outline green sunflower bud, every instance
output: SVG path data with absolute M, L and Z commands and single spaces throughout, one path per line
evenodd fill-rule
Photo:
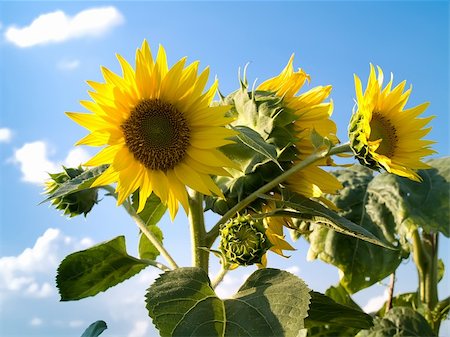
M 382 168 L 373 158 L 370 153 L 369 148 L 365 139 L 364 130 L 364 124 L 368 124 L 365 120 L 366 117 L 362 114 L 353 113 L 349 125 L 349 135 L 350 145 L 355 155 L 355 157 L 361 164 L 374 170 L 378 170 Z
M 83 214 L 86 216 L 91 210 L 98 200 L 98 193 L 96 187 L 83 190 L 64 195 L 53 199 L 51 204 L 57 209 L 63 211 L 64 215 L 71 217 Z M 57 191 L 63 184 L 81 175 L 85 171 L 81 167 L 75 168 L 69 168 L 63 167 L 63 172 L 53 174 L 49 174 L 51 179 L 46 182 L 45 194 L 51 195 Z
M 271 243 L 265 234 L 265 230 L 262 222 L 254 219 L 249 215 L 240 215 L 233 219 L 232 219 L 222 227 L 220 231 L 221 239 L 219 248 L 229 263 L 247 266 L 257 263 L 261 263 L 264 255 L 271 246 Z
M 234 143 L 222 147 L 220 150 L 240 166 L 240 170 L 231 170 L 231 177 L 218 177 L 216 181 L 225 196 L 225 200 L 212 196 L 206 198 L 206 207 L 219 214 L 223 214 L 254 191 L 267 183 L 292 166 L 292 162 L 296 160 L 298 151 L 294 145 L 298 139 L 296 137 L 298 133 L 295 129 L 293 123 L 298 117 L 286 105 L 283 98 L 271 92 L 258 90 L 249 92 L 244 79 L 240 89 L 224 98 L 220 104 L 231 106 L 230 113 L 234 118 L 232 125 L 242 135 L 233 137 Z M 257 204 L 254 208 L 258 208 Z

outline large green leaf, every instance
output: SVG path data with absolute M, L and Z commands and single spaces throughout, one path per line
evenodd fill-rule
M 370 206 L 373 210 L 377 209 L 379 218 L 376 224 L 365 210 L 368 203 L 367 187 L 373 178 L 372 171 L 361 166 L 355 166 L 349 169 L 333 172 L 344 186 L 339 195 L 329 197 L 339 209 L 339 214 L 366 231 L 379 238 L 384 242 L 388 242 L 398 248 L 397 250 L 387 249 L 372 244 L 367 240 L 356 239 L 321 226 L 314 226 L 314 230 L 308 237 L 310 244 L 308 255 L 309 260 L 318 258 L 337 267 L 342 271 L 341 284 L 348 292 L 353 293 L 365 288 L 385 278 L 393 272 L 407 254 L 401 247 L 395 236 L 396 230 L 396 225 L 388 209 L 370 199 Z
M 353 336 L 358 333 L 361 329 L 367 329 L 373 326 L 373 318 L 362 311 L 362 310 L 352 299 L 350 295 L 340 284 L 336 287 L 332 286 L 325 292 L 325 296 L 321 294 L 312 294 L 309 316 L 305 321 L 305 325 L 309 327 L 306 335 L 309 337 L 325 337 L 348 336 Z M 313 325 L 309 320 L 315 317 L 317 317 Z
M 311 300 L 310 309 L 308 312 L 308 316 L 305 321 L 305 327 L 310 328 L 316 326 L 333 325 L 337 325 L 341 327 L 350 327 L 360 329 L 368 329 L 373 325 L 371 316 L 364 313 L 361 309 L 337 303 L 329 297 L 323 294 L 313 291 L 311 294 Z
M 100 165 L 102 166 L 95 167 L 87 170 L 78 176 L 74 178 L 69 180 L 61 185 L 57 190 L 46 198 L 43 202 L 46 202 L 56 198 L 65 196 L 72 193 L 90 188 L 93 182 L 107 169 L 109 165 Z
M 147 307 L 155 325 L 159 329 L 161 336 L 214 336 L 229 337 L 236 336 L 295 337 L 304 326 L 304 320 L 307 315 L 310 297 L 309 290 L 302 280 L 287 272 L 275 269 L 260 269 L 253 273 L 235 295 L 231 299 L 223 300 L 219 299 L 210 284 L 207 274 L 201 268 L 181 268 L 164 274 L 152 284 L 147 293 Z
M 86 250 L 76 252 L 67 256 L 60 264 L 57 273 L 56 281 L 62 301 L 76 300 L 94 295 L 118 284 L 138 273 L 148 265 L 145 261 L 137 259 L 127 254 L 125 244 L 125 239 L 123 235 L 109 241 L 97 245 Z
M 403 337 L 430 337 L 435 335 L 430 327 L 424 317 L 412 309 L 407 307 L 395 307 L 388 312 L 382 319 L 378 318 L 375 321 L 374 327 L 369 330 L 364 330 L 358 333 L 357 337 L 384 337 L 388 336 Z
M 107 329 L 107 326 L 105 322 L 101 320 L 100 320 L 91 324 L 84 332 L 81 337 L 98 337 L 103 331 Z
M 377 198 L 389 209 L 393 216 L 395 221 L 398 226 L 405 226 L 410 229 L 421 227 L 428 232 L 440 232 L 449 238 L 450 232 L 449 220 L 450 218 L 450 157 L 429 160 L 427 163 L 432 166 L 432 169 L 423 170 L 419 170 L 418 173 L 422 178 L 422 182 L 416 182 L 409 179 L 386 173 L 378 175 L 373 179 L 368 188 L 368 192 L 373 198 Z M 399 227 L 399 231 L 403 230 Z

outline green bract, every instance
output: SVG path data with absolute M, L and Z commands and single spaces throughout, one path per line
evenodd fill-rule
M 83 214 L 86 216 L 97 202 L 98 193 L 96 188 L 89 188 L 83 190 L 64 195 L 53 199 L 52 202 L 56 209 L 63 211 L 64 215 L 71 217 Z M 81 166 L 77 168 L 69 168 L 63 167 L 63 172 L 53 174 L 49 174 L 51 179 L 46 182 L 46 187 L 45 194 L 51 195 L 58 191 L 58 189 L 66 183 L 78 177 L 85 172 Z
M 230 158 L 239 165 L 240 170 L 229 170 L 232 177 L 219 177 L 215 180 L 223 192 L 225 199 L 214 197 L 207 197 L 207 207 L 222 215 L 238 202 L 259 188 L 279 175 L 291 166 L 297 155 L 297 150 L 294 145 L 297 140 L 293 122 L 299 117 L 283 104 L 283 99 L 271 92 L 258 90 L 249 92 L 245 80 L 241 84 L 240 89 L 225 97 L 220 104 L 231 106 L 230 114 L 235 118 L 231 125 L 239 134 L 233 137 L 234 143 L 222 147 L 221 150 Z
M 257 263 L 262 263 L 262 259 L 264 255 L 271 246 L 271 244 L 265 233 L 264 227 L 261 221 L 254 220 L 250 215 L 240 215 L 231 220 L 220 229 L 221 240 L 219 248 L 224 255 L 227 261 L 232 264 L 245 265 L 245 266 Z

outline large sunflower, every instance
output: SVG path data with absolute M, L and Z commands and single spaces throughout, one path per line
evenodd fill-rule
M 293 112 L 297 117 L 294 123 L 296 132 L 296 146 L 298 159 L 301 160 L 313 153 L 315 149 L 311 140 L 311 135 L 314 130 L 322 136 L 328 138 L 334 143 L 338 142 L 336 135 L 336 124 L 330 119 L 333 109 L 332 101 L 325 102 L 331 91 L 331 86 L 319 86 L 311 89 L 297 96 L 296 95 L 304 85 L 306 81 L 310 82 L 310 77 L 301 68 L 294 72 L 293 62 L 294 56 L 292 55 L 287 65 L 279 75 L 264 82 L 257 88 L 261 90 L 274 92 L 279 96 L 283 98 L 283 106 Z M 326 165 L 328 161 L 323 161 L 307 167 L 290 176 L 285 184 L 292 190 L 307 197 L 321 198 L 324 193 L 333 194 L 342 187 L 338 180 L 332 175 L 319 167 L 321 165 Z
M 186 58 L 179 60 L 173 67 L 169 69 L 164 48 L 160 47 L 155 61 L 152 56 L 148 43 L 144 41 L 141 47 L 136 53 L 136 70 L 118 54 L 117 56 L 123 72 L 121 77 L 102 66 L 102 73 L 106 83 L 87 82 L 95 90 L 89 93 L 93 101 L 81 101 L 82 105 L 93 113 L 67 113 L 70 118 L 92 132 L 76 143 L 93 146 L 106 146 L 84 165 L 89 166 L 109 164 L 109 168 L 94 182 L 93 186 L 100 186 L 117 182 L 118 204 L 122 203 L 131 194 L 139 189 L 139 200 L 138 213 L 142 210 L 148 197 L 153 191 L 169 209 L 172 218 L 176 215 L 179 201 L 188 212 L 188 199 L 186 186 L 205 194 L 223 195 L 209 175 L 227 175 L 226 167 L 230 167 L 234 164 L 217 149 L 223 145 L 231 143 L 227 138 L 235 133 L 224 127 L 230 120 L 223 115 L 230 108 L 225 106 L 209 107 L 218 86 L 217 79 L 208 91 L 203 93 L 209 74 L 208 68 L 198 75 L 199 62 L 194 62 L 185 68 Z
M 422 158 L 436 152 L 429 147 L 435 142 L 421 139 L 432 129 L 425 127 L 433 117 L 416 118 L 428 108 L 429 103 L 424 103 L 412 108 L 404 109 L 411 92 L 411 88 L 405 91 L 406 80 L 402 82 L 392 89 L 393 79 L 383 88 L 383 72 L 379 66 L 377 77 L 374 66 L 370 64 L 370 73 L 366 89 L 363 94 L 361 82 L 358 76 L 354 75 L 357 107 L 352 116 L 349 129 L 349 135 L 352 147 L 356 156 L 362 164 L 375 169 L 383 168 L 387 171 L 420 182 L 420 177 L 414 170 L 430 168 L 421 161 Z

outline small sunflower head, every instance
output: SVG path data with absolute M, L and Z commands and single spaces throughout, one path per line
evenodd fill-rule
M 371 64 L 369 78 L 364 93 L 360 78 L 355 75 L 355 87 L 357 102 L 356 108 L 353 112 L 349 127 L 349 134 L 350 144 L 356 157 L 361 164 L 375 170 L 384 169 L 390 173 L 409 178 L 416 181 L 420 181 L 420 177 L 415 171 L 419 169 L 426 169 L 430 167 L 421 161 L 423 157 L 435 153 L 429 146 L 435 142 L 422 139 L 432 128 L 427 126 L 433 117 L 417 118 L 428 108 L 428 103 L 424 103 L 412 108 L 404 109 L 411 93 L 411 87 L 405 91 L 406 81 L 402 82 L 393 88 L 393 77 L 383 89 L 383 72 L 379 66 L 377 75 L 375 69 Z
M 271 244 L 265 233 L 263 222 L 252 218 L 250 215 L 238 215 L 223 226 L 220 231 L 221 238 L 220 245 L 220 249 L 228 262 L 233 265 L 241 265 L 246 266 L 254 264 L 263 264 L 264 255 L 271 246 Z
M 57 209 L 63 211 L 63 214 L 69 217 L 74 217 L 82 214 L 87 215 L 98 201 L 98 193 L 96 188 L 92 188 L 76 192 L 52 199 L 52 205 Z M 63 167 L 63 171 L 59 173 L 49 174 L 50 178 L 45 184 L 45 194 L 50 195 L 54 193 L 65 183 L 81 175 L 84 171 L 81 167 L 75 168 L 67 168 Z

